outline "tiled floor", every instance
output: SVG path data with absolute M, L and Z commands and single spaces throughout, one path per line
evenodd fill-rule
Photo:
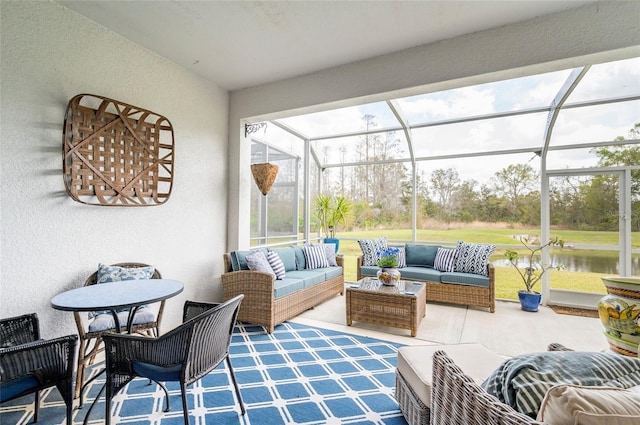
M 316 307 L 300 315 L 291 321 L 327 328 L 408 344 L 452 344 L 466 342 L 478 342 L 499 354 L 508 356 L 537 351 L 544 351 L 549 343 L 558 342 L 577 350 L 586 351 L 601 351 L 609 349 L 599 319 L 558 314 L 548 307 L 542 307 L 535 313 L 522 311 L 518 302 L 497 301 L 496 312 L 492 314 L 485 309 L 441 304 L 428 303 L 425 316 L 415 338 L 410 337 L 409 331 L 355 322 L 350 326 L 346 326 L 345 296 L 337 296 Z

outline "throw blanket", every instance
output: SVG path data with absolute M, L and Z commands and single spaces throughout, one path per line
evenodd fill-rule
M 622 388 L 629 388 L 640 384 L 640 358 L 635 358 L 614 354 L 588 352 L 558 351 L 554 352 L 535 353 L 517 356 L 506 361 L 483 382 L 482 386 L 485 391 L 504 403 L 509 405 L 517 411 L 529 416 L 535 418 L 546 392 L 552 387 L 559 384 L 573 384 L 587 386 L 606 386 Z

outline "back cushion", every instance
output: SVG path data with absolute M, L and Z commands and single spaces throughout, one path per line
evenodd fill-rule
M 276 252 L 284 265 L 286 271 L 292 271 L 297 269 L 296 262 L 296 255 L 294 247 L 285 247 L 283 248 L 274 248 L 269 250 L 275 252 Z
M 250 255 L 254 253 L 254 251 L 239 251 L 237 250 L 230 253 L 232 268 L 233 271 L 249 270 L 246 260 L 246 256 Z
M 406 244 L 405 251 L 406 249 L 406 262 L 407 266 L 416 266 L 429 267 L 433 268 L 434 266 L 435 259 L 439 246 L 422 245 L 418 245 Z

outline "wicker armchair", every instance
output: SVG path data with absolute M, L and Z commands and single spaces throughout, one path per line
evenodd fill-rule
M 73 375 L 75 350 L 77 342 L 77 335 L 70 335 L 49 340 L 40 339 L 38 316 L 34 313 L 0 320 L 0 402 L 5 402 L 35 392 L 34 422 L 38 421 L 40 400 L 39 395 L 40 390 L 54 386 L 57 387 L 66 405 L 66 425 L 72 425 L 73 389 Z
M 156 339 L 137 336 L 118 334 L 103 334 L 106 356 L 106 404 L 105 423 L 109 425 L 111 401 L 116 393 L 135 377 L 142 377 L 157 382 L 163 389 L 166 396 L 166 412 L 170 409 L 168 392 L 162 381 L 180 381 L 184 424 L 189 425 L 189 415 L 187 406 L 186 387 L 204 377 L 225 359 L 242 413 L 246 412 L 229 356 L 229 346 L 243 295 L 239 295 L 221 304 L 198 303 L 187 301 L 184 307 L 183 324 Z
M 97 331 L 89 331 L 89 320 L 86 313 L 78 312 L 74 312 L 74 316 L 80 340 L 78 354 L 76 384 L 74 398 L 80 397 L 85 378 L 86 367 L 94 363 L 97 354 L 103 351 L 102 340 L 102 335 L 107 332 L 115 332 L 115 328 Z M 158 336 L 165 302 L 164 300 L 159 303 L 159 308 L 154 321 L 133 325 L 132 332 L 139 333 L 151 336 Z M 140 263 L 118 263 L 111 265 L 126 268 L 133 268 L 150 267 L 148 264 Z M 97 283 L 98 272 L 96 271 L 89 276 L 83 286 L 89 286 Z M 161 279 L 161 273 L 156 269 L 151 278 L 154 279 Z
M 439 350 L 434 353 L 433 360 L 433 374 L 430 419 L 430 424 L 435 425 L 447 424 L 457 425 L 544 425 L 544 422 L 540 422 L 518 412 L 487 393 L 457 366 L 445 351 Z M 573 351 L 560 344 L 554 343 L 548 346 L 548 351 Z

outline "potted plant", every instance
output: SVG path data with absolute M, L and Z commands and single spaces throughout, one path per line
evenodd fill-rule
M 320 231 L 325 235 L 324 243 L 335 243 L 337 253 L 339 246 L 339 239 L 335 238 L 336 227 L 341 224 L 344 225 L 350 217 L 352 208 L 351 202 L 346 198 L 342 196 L 336 196 L 320 194 L 315 198 L 316 210 L 316 216 L 320 224 Z
M 381 253 L 380 259 L 378 260 L 377 265 L 380 268 L 377 273 L 377 278 L 385 285 L 395 285 L 400 278 L 401 274 L 397 267 L 399 263 L 399 255 L 400 251 L 399 248 L 391 247 Z
M 541 301 L 541 294 L 534 290 L 534 286 L 540 281 L 542 277 L 548 270 L 555 269 L 561 269 L 564 267 L 559 264 L 543 264 L 540 259 L 540 253 L 546 247 L 557 246 L 564 247 L 564 241 L 555 237 L 543 245 L 533 248 L 528 244 L 528 238 L 520 238 L 520 242 L 529 252 L 525 257 L 523 267 L 519 267 L 520 254 L 516 251 L 508 249 L 505 252 L 505 256 L 518 272 L 524 283 L 526 289 L 518 291 L 521 308 L 526 311 L 537 312 Z

